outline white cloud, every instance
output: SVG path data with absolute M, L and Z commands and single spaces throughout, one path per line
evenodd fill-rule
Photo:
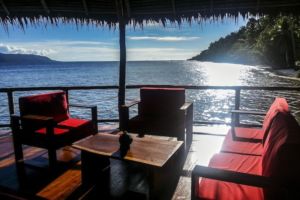
M 45 56 L 54 52 L 52 49 L 33 49 L 21 47 L 19 46 L 9 45 L 1 44 L 0 42 L 0 51 L 1 53 L 14 54 L 28 54 L 41 55 Z
M 199 49 L 192 49 L 186 50 L 188 49 L 172 48 L 132 48 L 127 50 L 127 56 L 128 60 L 133 60 L 131 61 L 138 60 L 185 60 L 199 53 Z
M 178 37 L 168 36 L 164 37 L 150 36 L 131 36 L 129 37 L 128 38 L 128 39 L 133 40 L 151 40 L 162 41 L 169 42 L 186 41 L 195 40 L 201 38 L 199 37 Z

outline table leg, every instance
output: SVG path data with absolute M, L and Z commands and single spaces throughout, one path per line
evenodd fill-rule
M 109 186 L 110 172 L 110 162 L 109 158 L 91 153 L 90 152 L 82 151 L 81 154 L 81 158 L 82 164 L 81 168 L 82 174 L 82 182 L 83 186 L 88 187 L 92 185 L 101 184 L 99 185 L 105 187 Z
M 148 190 L 147 199 L 149 200 L 168 199 L 172 199 L 172 196 L 176 188 L 180 175 L 183 165 L 184 149 L 182 145 L 179 150 L 176 152 L 174 154 L 169 160 L 162 168 L 156 167 L 149 167 L 147 168 L 148 182 Z

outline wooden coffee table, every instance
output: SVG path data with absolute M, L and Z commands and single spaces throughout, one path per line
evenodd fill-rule
M 172 181 L 172 177 L 176 176 L 182 165 L 183 143 L 182 141 L 177 141 L 176 138 L 146 135 L 143 137 L 138 137 L 137 134 L 129 134 L 132 136 L 133 140 L 130 146 L 130 149 L 124 157 L 121 157 L 119 151 L 119 134 L 115 135 L 102 133 L 98 135 L 90 136 L 77 142 L 72 145 L 73 147 L 81 150 L 82 169 L 82 183 L 85 185 L 94 184 L 99 178 L 99 174 L 103 173 L 107 169 L 109 169 L 109 159 L 112 158 L 137 163 L 146 168 L 149 169 L 148 174 L 148 181 L 149 185 L 148 194 L 148 199 L 159 199 L 162 191 L 164 191 L 164 187 L 165 187 L 171 184 L 167 182 Z

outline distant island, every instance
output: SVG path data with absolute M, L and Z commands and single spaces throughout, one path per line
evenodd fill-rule
M 233 32 L 225 37 L 218 40 L 210 44 L 207 50 L 202 51 L 199 55 L 193 56 L 190 60 L 220 62 L 244 64 L 255 65 L 267 65 L 273 68 L 291 68 L 298 69 L 296 65 L 300 63 L 300 22 L 299 17 L 285 16 L 274 17 L 266 16 L 259 19 L 250 18 L 247 25 L 240 28 L 238 32 Z
M 0 53 L 0 65 L 28 65 L 45 64 L 49 64 L 54 63 L 59 61 L 57 61 L 51 60 L 51 59 L 45 56 L 34 55 L 30 54 L 6 54 Z

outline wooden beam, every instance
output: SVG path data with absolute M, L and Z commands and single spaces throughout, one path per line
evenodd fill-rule
M 119 21 L 119 35 L 120 55 L 119 76 L 119 85 L 118 98 L 119 118 L 120 123 L 119 126 L 120 130 L 123 130 L 125 126 L 124 122 L 124 118 L 122 110 L 122 105 L 126 104 L 125 103 L 126 82 L 126 29 L 126 23 L 124 17 L 124 1 L 122 0 L 116 0 L 116 4 L 118 17 Z
M 172 6 L 174 17 L 176 14 L 176 7 L 175 0 L 172 0 Z
M 86 1 L 87 0 L 82 0 L 82 2 L 85 14 L 88 15 L 89 14 L 88 7 Z
M 41 0 L 41 3 L 43 8 L 48 15 L 50 12 L 50 11 L 47 5 L 46 0 Z
M 260 8 L 260 0 L 257 0 L 256 9 L 259 10 Z
M 131 15 L 130 3 L 129 0 L 125 0 L 125 4 L 127 12 L 127 16 L 130 17 Z
M 4 11 L 5 11 L 6 15 L 10 15 L 10 13 L 3 0 L 0 0 L 0 3 Z

